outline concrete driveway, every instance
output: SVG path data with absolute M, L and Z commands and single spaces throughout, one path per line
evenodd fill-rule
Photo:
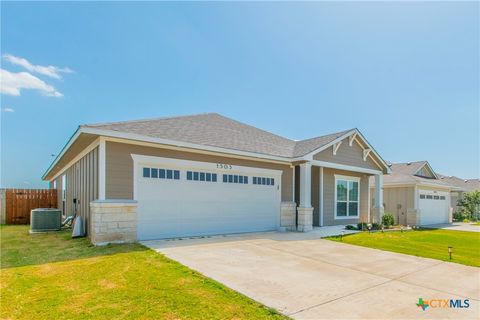
M 431 228 L 435 228 L 449 230 L 459 231 L 480 232 L 480 226 L 474 224 L 474 223 L 454 222 L 452 223 L 447 224 L 443 224 L 429 225 L 424 227 Z
M 264 233 L 247 235 L 216 237 L 200 239 L 148 241 L 144 244 L 189 267 L 243 294 L 296 319 L 480 319 L 480 269 L 457 264 L 393 253 L 319 239 L 313 239 L 308 234 L 294 233 Z M 453 308 L 428 308 L 424 311 L 415 305 L 420 297 L 425 300 L 436 299 L 470 299 L 470 307 L 461 309 Z

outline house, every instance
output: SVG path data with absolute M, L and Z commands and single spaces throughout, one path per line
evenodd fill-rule
M 84 218 L 86 230 L 93 243 L 99 243 L 275 230 L 311 231 L 314 226 L 339 225 L 368 221 L 378 221 L 383 213 L 382 188 L 383 175 L 391 170 L 358 129 L 353 129 L 301 141 L 294 141 L 236 121 L 214 113 L 187 116 L 86 125 L 79 127 L 43 176 L 59 193 L 59 206 L 68 216 L 75 211 Z M 369 179 L 375 177 L 373 191 L 379 200 L 371 211 L 369 199 Z
M 464 194 L 468 192 L 476 191 L 480 191 L 480 179 L 463 179 L 453 176 L 447 176 L 437 173 L 441 180 L 451 185 L 452 186 L 451 195 L 451 207 L 454 213 L 459 209 L 458 205 L 458 200 L 462 199 Z
M 417 161 L 419 162 L 398 163 L 390 164 L 391 174 L 384 176 L 384 182 L 383 203 L 385 212 L 392 213 L 395 219 L 395 223 L 405 225 L 414 225 L 418 226 L 445 223 L 451 222 L 450 200 L 451 201 L 450 193 L 452 186 L 439 178 L 427 161 Z M 372 195 L 371 201 L 375 201 L 375 196 Z

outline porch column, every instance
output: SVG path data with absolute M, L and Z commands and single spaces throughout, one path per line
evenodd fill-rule
M 375 201 L 373 219 L 372 223 L 373 222 L 380 223 L 383 215 L 384 214 L 383 199 L 383 174 L 378 174 L 376 175 L 375 176 Z
M 310 162 L 300 164 L 300 203 L 298 209 L 297 207 L 298 217 L 297 222 L 298 230 L 303 232 L 307 232 L 313 230 L 313 208 L 311 204 L 311 166 L 312 166 Z

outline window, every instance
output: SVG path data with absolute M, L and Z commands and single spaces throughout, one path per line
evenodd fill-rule
M 446 197 L 444 196 L 440 196 L 440 200 L 446 200 Z
M 420 194 L 420 199 L 425 199 L 426 197 L 424 194 Z
M 342 218 L 359 217 L 359 179 L 344 177 L 340 178 L 336 178 L 336 205 L 335 209 L 336 213 L 336 218 Z
M 261 177 L 253 177 L 253 184 L 264 185 L 269 185 L 273 186 L 274 184 L 274 180 L 273 178 Z
M 169 179 L 180 180 L 180 171 L 178 170 L 151 168 L 144 167 L 143 170 L 143 177 L 146 178 L 152 178 Z
M 197 172 L 187 171 L 187 180 L 199 181 L 216 182 L 217 180 L 217 175 L 213 173 Z
M 441 198 L 437 195 L 435 195 L 434 198 L 434 200 L 438 200 Z
M 226 183 L 244 184 L 248 184 L 248 178 L 247 176 L 235 175 L 231 175 L 223 174 L 223 182 Z M 216 180 L 216 174 L 214 174 L 215 176 L 215 182 Z
M 426 199 L 433 199 L 433 196 L 431 195 L 426 195 Z
M 143 168 L 143 177 L 148 178 L 150 177 L 150 168 Z

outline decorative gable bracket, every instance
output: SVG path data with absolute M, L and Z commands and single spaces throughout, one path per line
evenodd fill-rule
M 333 145 L 333 155 L 337 155 L 336 154 L 339 148 L 342 143 L 342 141 L 340 141 L 336 143 Z
M 350 136 L 349 137 L 349 144 L 350 148 L 352 146 L 355 139 L 357 135 L 356 131 L 355 133 L 354 133 Z
M 371 151 L 371 149 L 369 148 L 365 149 L 363 151 L 363 161 L 367 161 L 366 160 L 368 156 Z

